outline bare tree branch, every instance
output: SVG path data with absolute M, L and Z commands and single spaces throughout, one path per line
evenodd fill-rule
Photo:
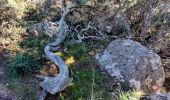
M 141 40 L 143 43 L 145 39 L 149 28 L 151 24 L 151 16 L 152 4 L 154 0 L 150 0 L 146 1 L 147 8 L 147 12 L 144 18 L 143 25 L 143 27 L 141 36 Z

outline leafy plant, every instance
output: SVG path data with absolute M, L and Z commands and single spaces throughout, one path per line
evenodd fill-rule
M 27 75 L 37 72 L 39 69 L 39 65 L 37 59 L 33 56 L 26 53 L 18 53 L 20 54 L 15 54 L 17 55 L 13 57 L 10 62 L 8 68 L 8 72 L 10 77 L 18 77 L 18 75 Z
M 126 92 L 121 90 L 121 88 L 117 88 L 119 89 L 115 89 L 117 90 L 112 93 L 115 99 L 116 100 L 140 100 L 140 99 L 144 94 L 144 92 L 139 90 L 128 91 Z
M 81 43 L 83 44 L 69 46 L 68 48 L 69 54 L 74 56 L 75 58 L 75 59 L 83 61 L 87 60 L 89 58 L 88 53 L 89 49 L 88 51 L 88 48 L 85 43 Z
M 44 15 L 40 12 L 36 11 L 32 11 L 32 16 L 30 13 L 30 16 L 28 20 L 32 21 L 41 22 L 44 17 L 45 19 L 45 15 Z
M 119 96 L 119 100 L 140 100 L 140 99 L 143 94 L 143 92 L 141 91 L 134 90 L 136 91 L 124 92 L 120 93 Z
M 82 6 L 86 4 L 86 0 L 77 0 L 79 6 Z
M 25 38 L 20 44 L 20 46 L 24 48 L 25 49 L 35 50 L 39 52 L 36 53 L 42 54 L 45 53 L 43 51 L 46 44 L 47 44 L 48 40 L 48 36 L 43 33 L 40 33 L 39 35 L 34 38 L 30 37 Z
M 18 53 L 13 57 L 11 58 L 9 63 L 8 66 L 8 73 L 9 77 L 16 78 L 21 75 L 21 76 L 23 75 L 24 76 L 29 75 L 35 73 L 39 71 L 40 65 L 42 65 L 43 60 L 41 59 L 42 57 L 44 54 L 43 50 L 48 41 L 48 37 L 44 34 L 42 33 L 37 36 L 33 38 L 34 37 L 28 37 L 24 38 L 22 42 L 20 42 L 20 47 L 21 47 L 24 49 L 24 53 Z M 40 61 L 41 60 L 41 63 Z

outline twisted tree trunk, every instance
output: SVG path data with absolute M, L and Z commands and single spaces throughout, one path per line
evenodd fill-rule
M 59 72 L 59 74 L 57 76 L 53 77 L 44 77 L 44 81 L 40 83 L 40 86 L 44 88 L 43 89 L 48 91 L 49 93 L 54 94 L 63 90 L 70 84 L 72 80 L 69 75 L 69 72 L 68 67 L 60 57 L 50 51 L 50 46 L 47 45 L 44 50 L 47 57 L 57 66 L 58 66 Z
M 40 85 L 43 89 L 43 91 L 47 91 L 48 92 L 52 94 L 54 94 L 63 90 L 72 82 L 72 78 L 70 78 L 69 73 L 68 67 L 62 59 L 51 51 L 53 49 L 60 45 L 67 35 L 68 33 L 65 31 L 69 29 L 68 28 L 65 22 L 65 18 L 68 13 L 70 12 L 73 7 L 75 7 L 74 3 L 71 4 L 67 6 L 66 7 L 65 0 L 61 0 L 62 4 L 62 7 L 63 13 L 59 22 L 59 32 L 55 32 L 57 33 L 56 36 L 57 34 L 56 40 L 52 43 L 50 43 L 45 47 L 44 52 L 45 50 L 45 54 L 51 62 L 52 62 L 57 66 L 59 70 L 59 74 L 54 77 L 47 77 L 47 76 L 42 79 L 44 79 L 43 82 L 40 83 Z M 42 97 L 40 96 L 39 100 L 44 100 L 45 96 Z M 45 92 L 43 92 L 44 95 Z

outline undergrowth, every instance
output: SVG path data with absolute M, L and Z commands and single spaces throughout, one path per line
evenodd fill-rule
M 19 53 L 11 59 L 9 64 L 8 67 L 8 73 L 9 77 L 13 78 L 17 78 L 19 75 L 23 75 L 23 76 L 32 74 L 38 71 L 40 67 L 39 63 L 35 57 L 35 56 L 32 55 L 28 53 Z
M 30 37 L 25 38 L 21 43 L 20 41 L 20 45 L 25 51 L 22 53 L 18 53 L 12 57 L 10 61 L 8 66 L 9 74 L 10 77 L 18 77 L 20 75 L 24 76 L 27 75 L 33 74 L 38 72 L 40 68 L 41 64 L 42 65 L 40 61 L 43 59 L 44 51 L 43 51 L 46 44 L 47 44 L 48 40 L 48 38 L 46 38 L 46 37 L 43 33 L 38 36 L 34 38 Z
M 79 61 L 77 60 L 84 61 L 85 61 L 89 59 L 89 55 L 88 54 L 89 50 L 88 47 L 84 41 L 83 43 L 76 45 L 77 44 L 68 46 L 68 53 L 69 55 L 73 55 L 76 60 Z
M 106 90 L 103 89 L 104 85 L 105 85 L 104 82 L 106 79 L 107 78 L 103 75 L 102 75 L 100 71 L 98 70 L 93 71 L 92 69 L 87 67 L 85 70 L 84 68 L 80 70 L 79 68 L 74 67 L 71 69 L 73 74 L 72 73 L 73 80 L 72 84 L 63 92 L 57 95 L 56 96 L 57 100 L 66 100 L 64 99 L 73 100 L 85 100 L 89 99 L 90 100 L 91 96 L 92 97 L 96 99 L 102 99 L 100 98 L 104 99 L 105 98 L 107 94 Z

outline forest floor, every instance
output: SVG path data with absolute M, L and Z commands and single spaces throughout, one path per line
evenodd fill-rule
M 36 23 L 41 22 L 44 17 L 42 14 L 37 13 L 34 8 L 34 10 L 28 13 L 19 23 L 15 26 L 11 26 L 8 30 L 8 34 L 2 37 L 4 43 L 0 44 L 0 83 L 6 86 L 15 96 L 19 100 L 37 100 L 41 89 L 39 86 L 40 79 L 36 76 L 43 75 L 48 76 L 52 76 L 58 72 L 56 68 L 49 62 L 47 60 L 44 56 L 44 50 L 43 52 L 44 47 L 48 42 L 50 40 L 48 36 L 44 36 L 42 32 L 35 38 L 30 37 L 26 31 L 27 27 Z M 56 54 L 61 56 L 68 65 L 70 70 L 70 76 L 73 77 L 73 81 L 71 85 L 60 93 L 55 94 L 57 95 L 52 95 L 48 94 L 45 100 L 97 100 L 95 99 L 104 100 L 110 100 L 117 97 L 114 95 L 122 92 L 119 86 L 114 86 L 115 84 L 114 80 L 105 73 L 100 71 L 99 66 L 96 62 L 94 58 L 95 54 L 103 49 L 108 45 L 108 42 L 97 41 L 92 41 L 88 40 L 90 41 L 85 41 L 80 44 L 72 45 L 67 47 L 67 52 L 56 52 Z M 150 44 L 145 46 L 153 50 L 160 55 L 163 61 L 163 66 L 170 66 L 170 47 L 161 50 L 162 47 L 159 47 L 158 43 L 152 42 L 147 42 Z M 30 65 L 32 69 L 36 68 L 37 73 L 32 74 L 26 73 L 30 68 L 25 68 L 26 75 L 22 75 L 22 73 L 19 75 L 15 74 L 11 77 L 9 74 L 10 70 L 14 70 L 9 68 L 9 64 L 15 61 L 17 62 L 13 64 L 18 64 L 18 62 L 24 62 L 22 63 L 24 66 Z M 170 75 L 168 76 L 170 69 L 165 69 L 167 73 L 166 72 L 167 79 L 166 77 L 165 87 L 168 91 L 170 89 L 169 85 L 170 79 Z M 165 45 L 169 44 L 169 42 L 165 41 L 165 37 L 162 37 Z M 166 31 L 170 39 L 170 31 Z M 36 66 L 38 61 L 42 63 L 38 66 Z M 156 51 L 155 48 L 157 48 L 162 51 Z M 27 58 L 25 54 L 30 56 Z M 66 49 L 63 45 L 63 50 Z M 16 57 L 17 59 L 12 60 Z M 33 60 L 36 58 L 37 60 Z M 153 40 L 156 41 L 158 40 Z

